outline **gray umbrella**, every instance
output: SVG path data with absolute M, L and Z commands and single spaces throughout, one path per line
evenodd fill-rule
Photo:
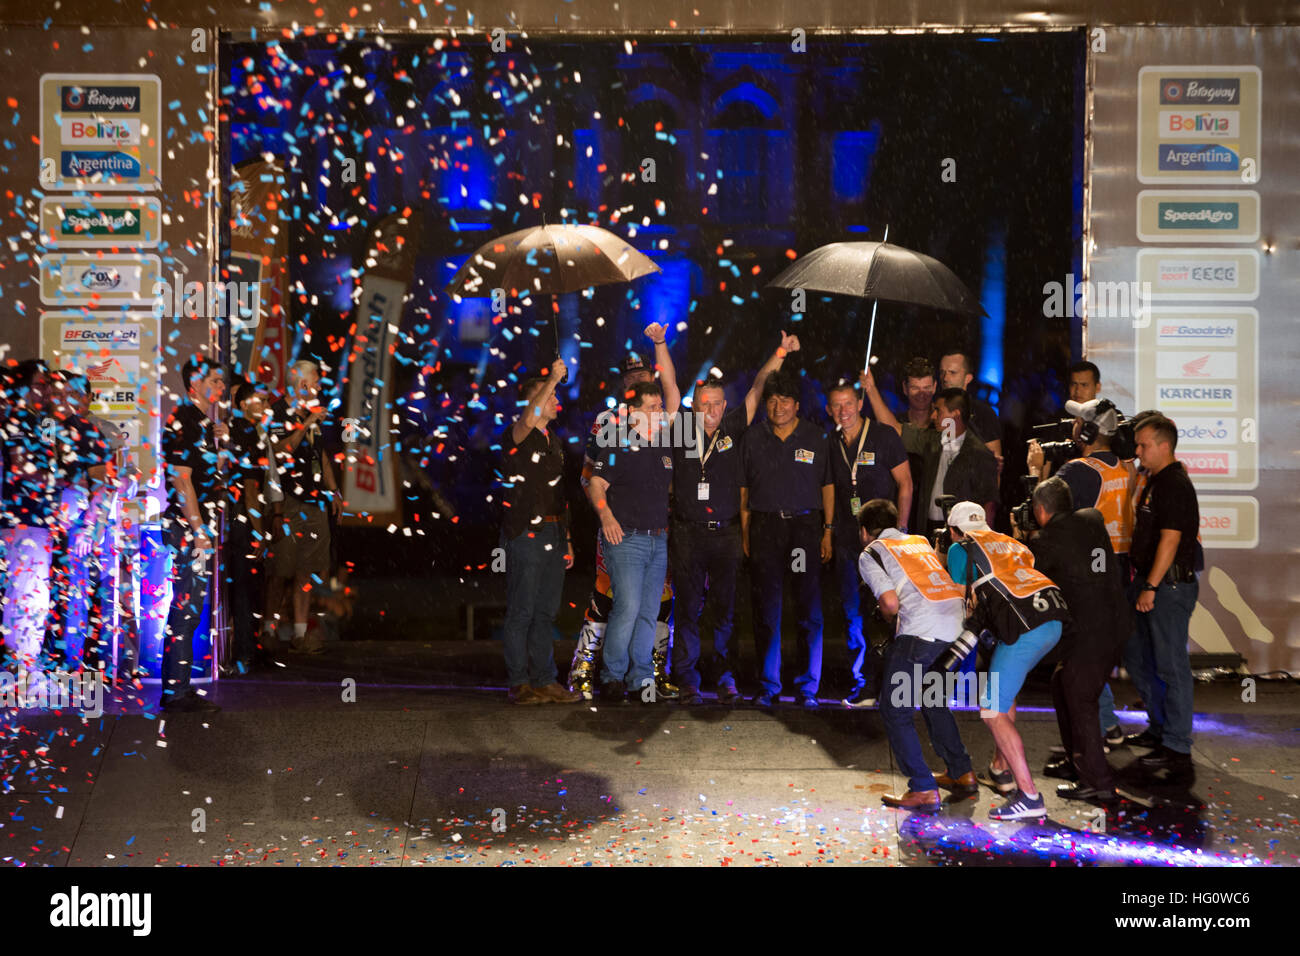
M 559 295 L 599 285 L 626 282 L 661 269 L 653 261 L 619 237 L 596 226 L 573 224 L 537 226 L 514 232 L 487 242 L 471 255 L 446 288 L 449 294 L 465 297 L 489 296 L 499 288 L 516 295 L 529 293 Z
M 843 242 L 824 245 L 801 257 L 768 283 L 769 288 L 798 289 L 874 299 L 866 362 L 869 366 L 877 303 L 882 301 L 922 306 L 964 315 L 978 316 L 985 313 L 975 296 L 949 268 L 934 258 L 887 242 L 887 230 L 884 242 Z

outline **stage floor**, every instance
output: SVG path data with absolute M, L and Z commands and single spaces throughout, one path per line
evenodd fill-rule
M 211 696 L 226 709 L 218 715 L 147 716 L 136 699 L 115 700 L 100 719 L 45 712 L 4 712 L 4 788 L 0 796 L 0 860 L 9 865 L 65 866 L 780 865 L 1079 865 L 1296 865 L 1300 851 L 1300 691 L 1294 684 L 1259 683 L 1256 703 L 1244 703 L 1235 683 L 1196 685 L 1196 781 L 1189 787 L 1160 785 L 1129 766 L 1138 754 L 1123 747 L 1110 755 L 1130 800 L 1108 815 L 1055 797 L 1056 781 L 1036 776 L 1050 812 L 1044 823 L 993 823 L 986 813 L 998 800 L 989 789 L 932 817 L 885 809 L 879 795 L 907 787 L 895 771 L 878 713 L 849 711 L 828 698 L 816 713 L 787 705 L 773 712 L 717 706 L 506 706 L 503 688 L 475 689 L 472 662 L 499 665 L 499 645 L 336 643 L 321 658 L 297 659 L 273 675 L 222 680 Z M 1036 775 L 1059 736 L 1044 685 L 1022 693 L 1019 724 Z M 972 711 L 957 716 L 977 769 L 987 766 L 992 740 Z M 1126 730 L 1142 729 L 1142 714 L 1122 712 Z M 357 681 L 355 703 L 342 701 L 346 678 Z M 1133 700 L 1131 687 L 1115 683 L 1117 702 Z

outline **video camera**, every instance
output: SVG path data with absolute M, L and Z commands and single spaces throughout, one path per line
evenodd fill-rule
M 1032 438 L 1038 441 L 1043 451 L 1046 463 L 1050 463 L 1052 472 L 1057 471 L 1065 462 L 1082 456 L 1082 447 L 1096 440 L 1100 429 L 1096 422 L 1083 421 L 1078 443 L 1073 440 L 1074 418 L 1065 418 L 1056 422 L 1032 427 Z M 1136 441 L 1132 424 L 1109 399 L 1100 399 L 1096 410 L 1098 415 L 1114 409 L 1117 419 L 1117 429 L 1110 439 L 1111 451 L 1124 461 L 1136 456 Z

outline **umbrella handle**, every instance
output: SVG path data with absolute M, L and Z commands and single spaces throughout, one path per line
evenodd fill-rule
M 864 364 L 864 373 L 870 370 L 870 366 L 876 318 L 876 313 L 879 301 L 878 299 L 873 301 L 873 305 L 865 363 Z

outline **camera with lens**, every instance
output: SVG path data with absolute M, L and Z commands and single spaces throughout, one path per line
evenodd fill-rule
M 943 526 L 935 530 L 932 545 L 937 552 L 942 554 L 946 551 L 948 539 L 947 532 L 947 520 L 953 508 L 959 501 L 958 497 L 951 495 L 942 495 L 935 498 L 935 503 L 941 511 L 943 518 Z
M 1038 441 L 1044 455 L 1045 463 L 1050 464 L 1052 471 L 1058 470 L 1064 463 L 1081 455 L 1081 448 L 1073 439 L 1074 418 L 1066 418 L 1057 422 L 1032 427 L 1033 439 Z
M 1022 502 L 1011 509 L 1011 519 L 1021 531 L 1027 533 L 1039 530 L 1039 526 L 1034 515 L 1032 495 L 1038 481 L 1035 476 L 1021 476 L 1023 493 L 1029 496 Z

